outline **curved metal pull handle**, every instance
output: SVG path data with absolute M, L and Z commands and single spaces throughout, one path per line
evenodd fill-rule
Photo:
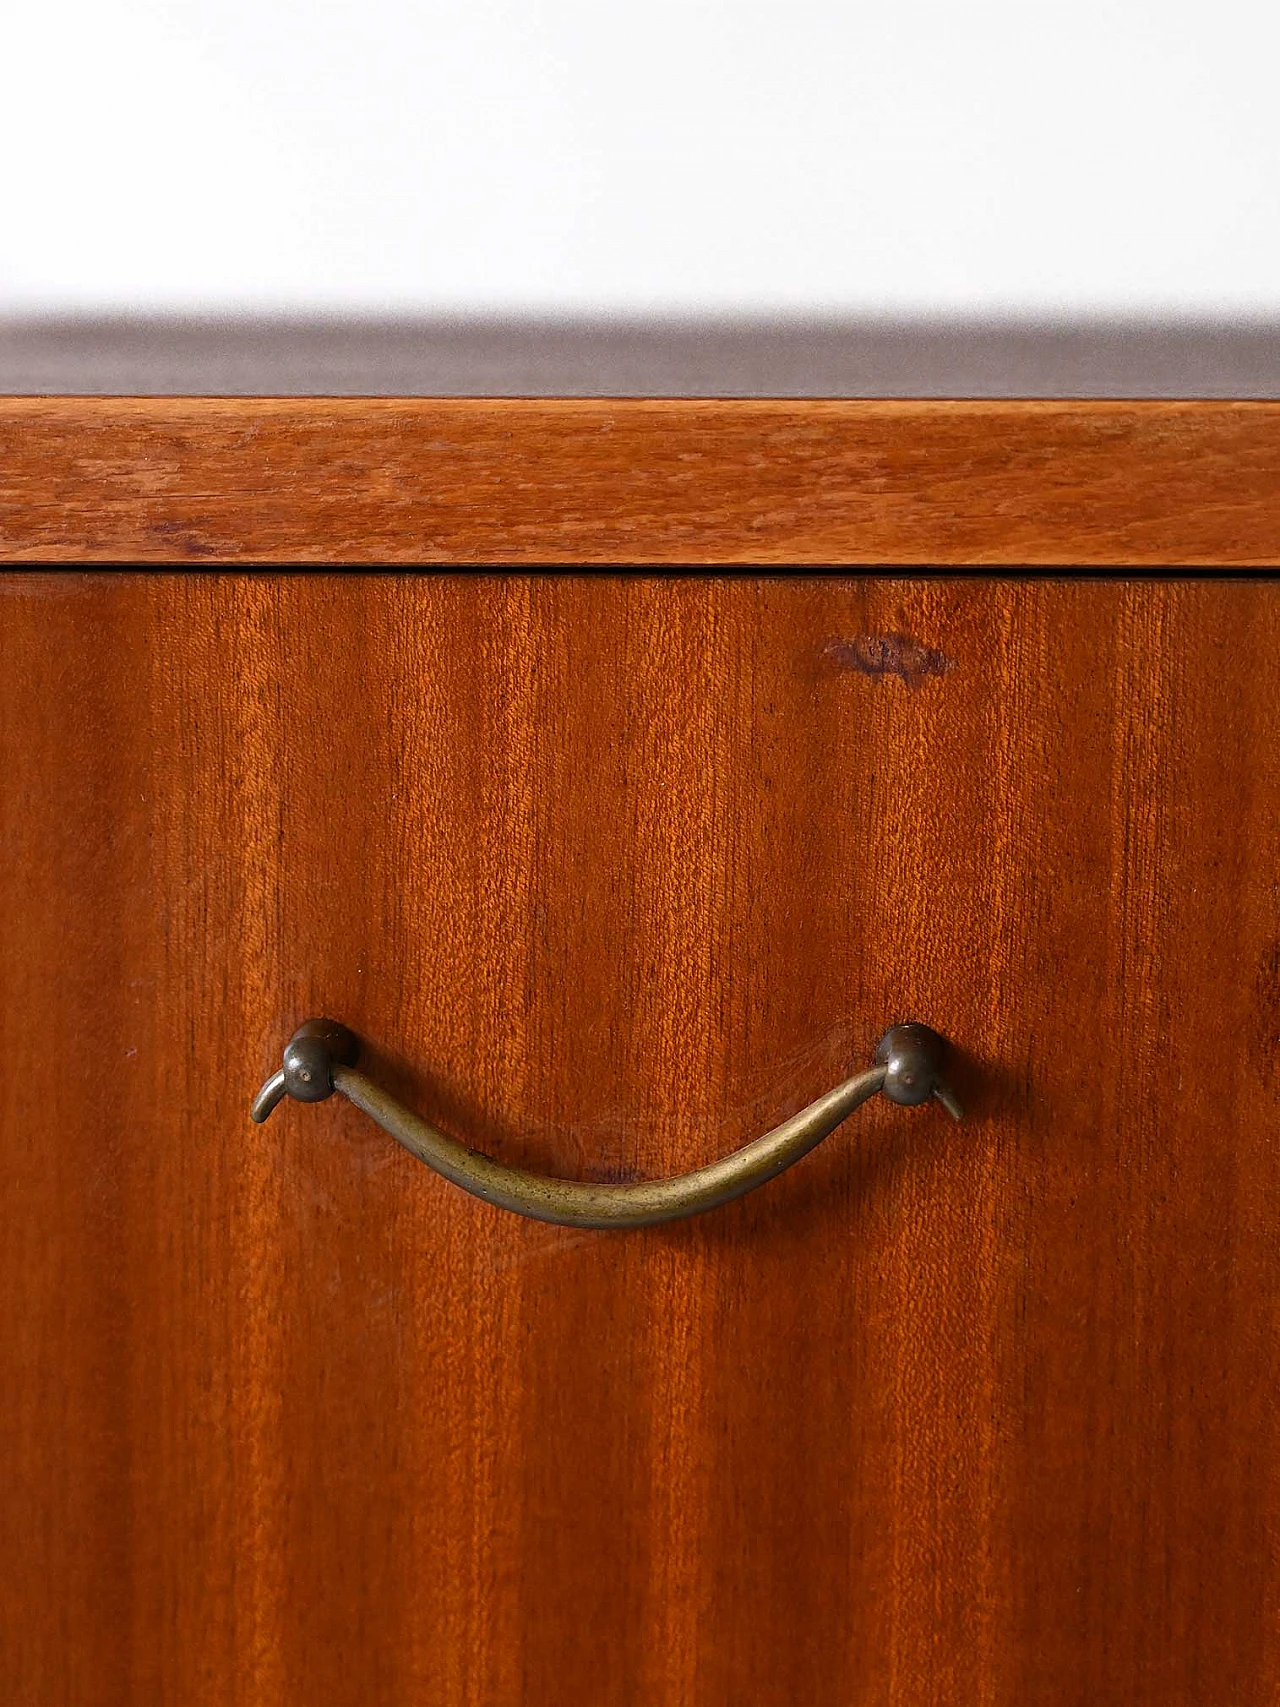
M 915 1106 L 935 1096 L 955 1119 L 963 1117 L 961 1107 L 941 1076 L 948 1045 L 929 1027 L 912 1023 L 895 1026 L 882 1038 L 873 1067 L 845 1081 L 769 1132 L 722 1159 L 685 1174 L 658 1181 L 622 1184 L 565 1181 L 507 1166 L 446 1136 L 355 1069 L 359 1046 L 354 1034 L 334 1021 L 319 1019 L 304 1023 L 286 1046 L 282 1068 L 263 1085 L 251 1107 L 252 1120 L 264 1122 L 284 1095 L 306 1102 L 323 1100 L 337 1090 L 425 1164 L 477 1198 L 540 1221 L 589 1228 L 638 1227 L 686 1218 L 733 1200 L 774 1178 L 811 1150 L 855 1109 L 881 1091 L 895 1103 Z

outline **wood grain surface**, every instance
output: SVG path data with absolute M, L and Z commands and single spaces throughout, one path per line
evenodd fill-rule
M 1268 566 L 1280 562 L 1280 402 L 910 402 L 615 400 L 0 398 L 0 562 L 244 564 L 735 565 Z
M 71 573 L 0 578 L 0 1035 L 4 1043 L 0 1269 L 0 1700 L 16 1704 L 634 1707 L 1264 1704 L 1280 1692 L 1280 1143 L 1279 588 L 1268 582 L 540 577 L 252 577 Z M 579 1177 L 623 1178 L 692 1166 L 741 1142 L 864 1062 L 888 1021 L 926 1019 L 960 1047 L 969 1120 L 875 1102 L 782 1180 L 703 1220 L 626 1235 L 563 1232 L 489 1209 L 441 1182 L 339 1100 L 248 1124 L 247 1103 L 298 1020 L 323 1011 L 358 1029 L 384 1082 L 456 1133 L 510 1160 Z

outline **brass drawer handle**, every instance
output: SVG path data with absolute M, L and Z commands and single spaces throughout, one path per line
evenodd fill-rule
M 881 1090 L 892 1102 L 912 1106 L 935 1097 L 956 1120 L 962 1117 L 960 1105 L 941 1075 L 948 1047 L 937 1031 L 913 1022 L 892 1027 L 880 1042 L 874 1066 L 842 1083 L 775 1128 L 727 1156 L 688 1173 L 657 1181 L 619 1184 L 566 1181 L 507 1166 L 445 1135 L 356 1070 L 359 1043 L 352 1031 L 332 1020 L 314 1019 L 301 1026 L 285 1048 L 282 1068 L 270 1077 L 253 1100 L 251 1118 L 263 1122 L 285 1095 L 304 1102 L 322 1101 L 337 1090 L 426 1165 L 479 1199 L 540 1221 L 589 1228 L 635 1227 L 683 1219 L 738 1198 L 777 1176 L 813 1148 L 859 1106 Z

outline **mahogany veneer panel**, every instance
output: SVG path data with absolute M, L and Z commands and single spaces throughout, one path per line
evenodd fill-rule
M 0 579 L 0 1036 L 2 1040 L 0 1698 L 43 1706 L 344 1707 L 1008 1703 L 1071 1707 L 1270 1702 L 1279 1693 L 1280 1323 L 1276 1037 L 1280 1027 L 1280 601 L 1274 584 L 458 577 L 247 577 L 95 574 Z M 614 1177 L 688 1167 L 743 1141 L 865 1061 L 888 1021 L 918 1016 L 956 1040 L 969 1120 L 874 1103 L 782 1180 L 703 1220 L 626 1235 L 565 1233 L 486 1208 L 436 1179 L 346 1105 L 288 1106 L 254 1129 L 246 1107 L 295 1023 L 321 1011 L 355 1025 L 399 1094 L 484 1148 L 547 1171 Z

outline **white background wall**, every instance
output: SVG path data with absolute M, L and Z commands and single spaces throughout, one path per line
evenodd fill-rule
M 1280 9 L 1228 0 L 748 0 L 9 0 L 0 15 L 0 310 L 139 309 L 700 312 L 1272 314 L 1280 307 Z

